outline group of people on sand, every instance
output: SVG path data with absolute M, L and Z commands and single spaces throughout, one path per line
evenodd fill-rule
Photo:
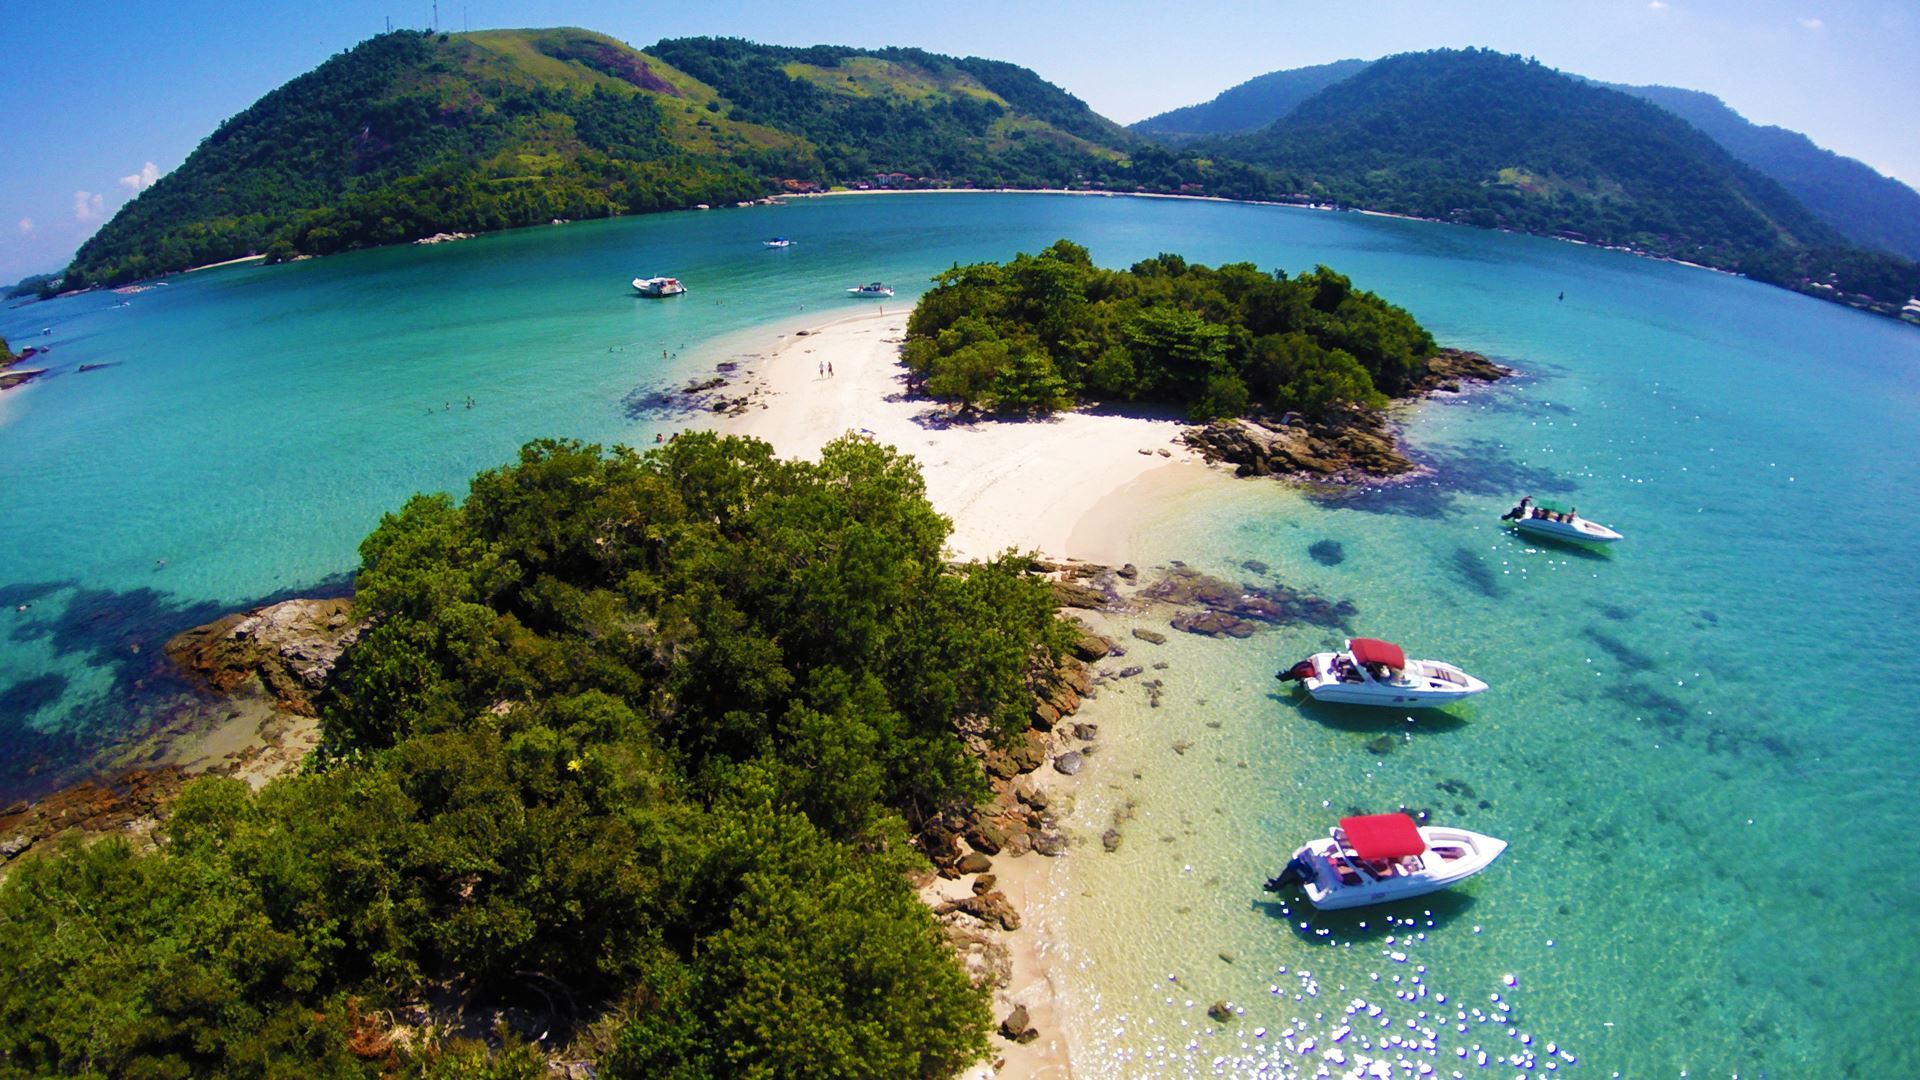
M 1576 518 L 1576 508 L 1569 506 L 1564 513 L 1533 505 L 1529 495 L 1521 499 L 1518 505 L 1503 516 L 1503 520 L 1537 519 L 1573 524 Z

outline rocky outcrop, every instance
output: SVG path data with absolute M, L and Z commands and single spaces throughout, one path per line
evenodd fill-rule
M 1414 471 L 1415 464 L 1399 452 L 1384 413 L 1356 407 L 1321 420 L 1280 422 L 1242 418 L 1216 421 L 1203 427 L 1187 429 L 1180 439 L 1209 460 L 1233 465 L 1237 476 L 1275 476 L 1312 482 L 1347 483 L 1388 478 Z
M 62 789 L 37 800 L 17 802 L 0 809 L 0 868 L 35 845 L 70 830 L 97 837 L 114 831 L 144 836 L 189 777 L 179 765 L 132 769 L 109 780 L 85 781 Z
M 1265 587 L 1227 582 L 1185 567 L 1174 567 L 1160 580 L 1139 591 L 1137 598 L 1184 608 L 1169 619 L 1172 627 L 1186 632 L 1217 637 L 1249 637 L 1261 627 L 1303 622 L 1330 627 L 1344 627 L 1356 610 L 1349 601 L 1337 602 L 1282 586 Z
M 297 599 L 223 617 L 215 622 L 180 633 L 167 643 L 166 652 L 180 667 L 205 679 L 216 690 L 228 694 L 256 675 L 283 709 L 308 716 L 316 715 L 315 700 L 342 653 L 356 640 L 367 624 L 353 620 L 351 599 L 339 598 L 323 600 Z
M 1427 360 L 1425 370 L 1415 381 L 1414 392 L 1418 394 L 1438 391 L 1459 392 L 1462 381 L 1490 382 L 1517 374 L 1514 370 L 1494 362 L 1482 354 L 1458 349 L 1443 349 Z
M 1233 465 L 1238 476 L 1272 476 L 1318 483 L 1362 483 L 1398 477 L 1416 471 L 1416 465 L 1401 451 L 1392 422 L 1385 411 L 1360 405 L 1348 405 L 1310 419 L 1291 413 L 1279 418 L 1243 418 L 1218 421 L 1183 432 L 1180 439 L 1209 460 Z M 1445 348 L 1427 360 L 1423 371 L 1416 376 L 1407 396 L 1415 398 L 1439 391 L 1459 391 L 1463 381 L 1490 381 L 1512 375 L 1513 371 L 1472 352 Z

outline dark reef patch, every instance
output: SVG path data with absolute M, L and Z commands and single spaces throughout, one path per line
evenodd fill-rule
M 164 725 L 178 708 L 210 700 L 202 690 L 178 671 L 163 651 L 166 642 L 177 633 L 235 611 L 301 597 L 325 598 L 351 595 L 353 576 L 342 572 L 312 584 L 237 603 L 214 600 L 185 600 L 153 587 L 119 590 L 88 587 L 71 581 L 0 584 L 0 598 L 8 601 L 0 616 L 12 615 L 11 640 L 44 642 L 54 654 L 108 672 L 108 686 L 54 715 L 47 708 L 68 691 L 68 677 L 52 672 L 20 680 L 0 692 L 0 801 L 36 794 L 94 774 L 96 762 L 117 747 L 125 747 Z
M 1465 547 L 1458 547 L 1449 560 L 1449 565 L 1459 578 L 1481 595 L 1491 598 L 1497 598 L 1504 594 L 1505 589 L 1499 577 L 1486 562 L 1485 556 Z
M 23 725 L 39 710 L 59 699 L 67 687 L 69 680 L 58 674 L 49 673 L 13 682 L 0 691 L 0 729 Z
M 1317 563 L 1324 566 L 1336 566 L 1344 562 L 1346 557 L 1343 546 L 1340 542 L 1329 539 L 1317 541 L 1308 548 L 1309 556 Z
M 1640 672 L 1652 670 L 1658 663 L 1651 657 L 1633 648 L 1624 642 L 1605 633 L 1594 627 L 1589 627 L 1583 630 L 1583 635 L 1628 671 Z
M 1521 462 L 1511 448 L 1489 439 L 1477 439 L 1451 447 L 1414 449 L 1410 456 L 1423 470 L 1423 475 L 1405 482 L 1353 488 L 1317 487 L 1308 491 L 1308 497 L 1321 506 L 1373 513 L 1437 518 L 1454 512 L 1460 496 L 1478 497 L 1563 496 L 1576 492 L 1577 486 L 1551 470 Z

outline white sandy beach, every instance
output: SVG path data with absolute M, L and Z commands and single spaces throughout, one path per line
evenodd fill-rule
M 1175 439 L 1183 425 L 1178 420 L 1070 413 L 1042 421 L 947 425 L 936 402 L 906 399 L 904 373 L 897 356 L 910 307 L 902 305 L 846 314 L 780 337 L 745 370 L 760 392 L 746 414 L 723 421 L 721 430 L 765 439 L 782 455 L 813 457 L 827 441 L 849 432 L 862 432 L 913 455 L 922 466 L 931 503 L 955 523 L 949 545 L 959 558 L 986 558 L 1012 547 L 1050 556 L 1113 563 L 1126 562 L 1132 531 L 1146 524 L 1157 498 L 1171 488 L 1226 480 Z

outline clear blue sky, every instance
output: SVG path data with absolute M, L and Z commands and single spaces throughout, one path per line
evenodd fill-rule
M 1264 72 L 1342 59 L 1440 47 L 1482 46 L 1534 56 L 1555 68 L 1607 81 L 1677 85 L 1715 93 L 1750 119 L 1803 131 L 1817 142 L 1920 188 L 1920 5 L 1911 0 L 1390 0 L 1386 2 L 1270 2 L 1110 0 L 1104 3 L 986 0 L 932 4 L 913 2 L 644 2 L 441 0 L 440 28 L 577 25 L 603 31 L 642 48 L 668 36 L 726 35 L 779 44 L 906 45 L 1027 65 L 1122 124 L 1197 101 Z M 149 176 L 170 171 L 218 124 L 273 88 L 382 29 L 386 23 L 422 27 L 432 18 L 429 0 L 311 0 L 301 3 L 182 0 L 51 4 L 9 0 L 0 10 L 0 149 L 0 282 L 55 269 Z

